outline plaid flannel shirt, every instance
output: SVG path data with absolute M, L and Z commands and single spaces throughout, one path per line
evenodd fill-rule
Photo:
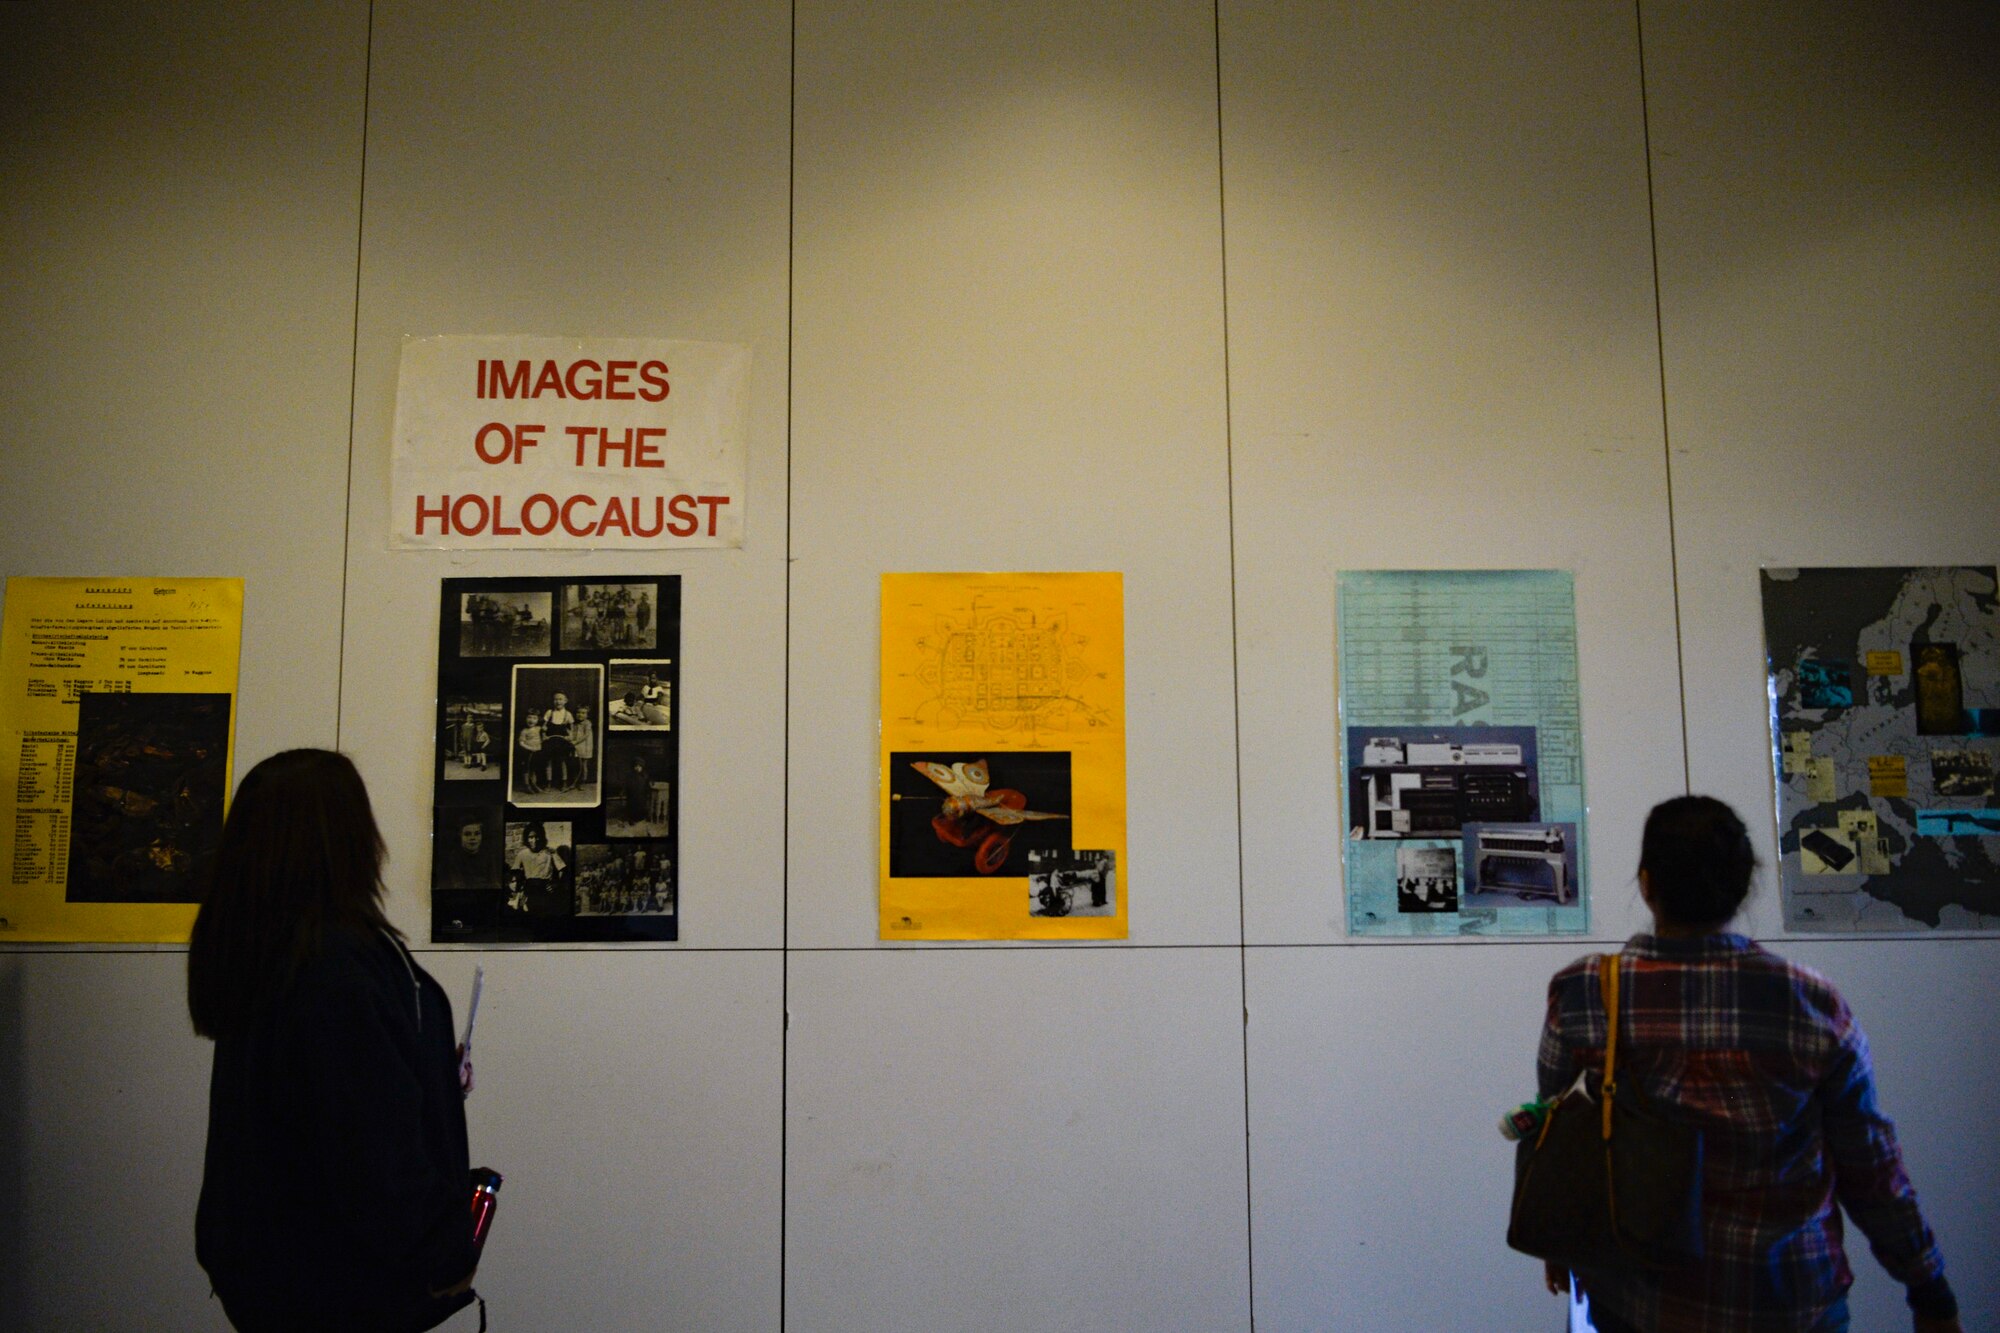
M 1823 976 L 1780 959 L 1744 937 L 1724 934 L 1672 939 L 1636 934 L 1621 955 L 1619 1077 L 1692 1119 L 1704 1131 L 1704 1264 L 1696 1271 L 1659 1275 L 1644 1272 L 1580 1273 L 1594 1305 L 1644 1330 L 1806 1330 L 1851 1286 L 1837 1201 L 1865 1234 L 1886 1271 L 1908 1287 L 1947 1292 L 1941 1257 L 1901 1163 L 1891 1121 L 1878 1108 L 1868 1044 L 1845 1002 Z M 1539 1095 L 1554 1098 L 1584 1069 L 1601 1068 L 1607 1032 L 1594 956 L 1574 962 L 1553 977 L 1538 1058 Z

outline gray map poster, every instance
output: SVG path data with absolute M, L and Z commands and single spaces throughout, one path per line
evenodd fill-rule
M 1350 934 L 1412 937 L 1484 934 L 1576 934 L 1588 928 L 1581 733 L 1573 582 L 1567 570 L 1343 571 L 1337 577 L 1337 614 L 1344 870 Z
M 1785 927 L 1805 931 L 2000 930 L 2000 802 L 1994 776 L 2000 765 L 2000 614 L 1994 567 L 1766 569 L 1761 573 Z

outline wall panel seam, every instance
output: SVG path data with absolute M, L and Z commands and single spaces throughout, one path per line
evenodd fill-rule
M 354 279 L 351 315 L 349 433 L 346 466 L 336 669 L 334 748 L 340 749 L 344 715 L 344 681 L 348 619 L 348 597 L 352 575 L 350 557 L 354 511 L 354 470 L 356 449 L 360 327 L 365 237 L 365 209 L 367 174 L 367 156 L 371 107 L 374 0 L 369 0 L 365 37 L 360 148 L 357 178 Z
M 1662 441 L 1670 580 L 1673 598 L 1673 616 L 1682 750 L 1684 791 L 1692 793 L 1691 760 L 1681 594 L 1678 566 L 1678 542 L 1673 485 L 1673 466 L 1665 358 L 1653 152 L 1650 135 L 1650 115 L 1646 75 L 1643 0 L 1634 0 L 1635 42 L 1646 187 L 1649 253 L 1655 328 L 1656 369 L 1658 374 L 1660 424 Z

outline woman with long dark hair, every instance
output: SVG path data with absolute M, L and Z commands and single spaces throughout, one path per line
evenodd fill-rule
M 226 819 L 214 874 L 192 930 L 187 992 L 195 1031 L 215 1041 L 205 1172 L 196 1221 L 197 1255 L 231 1321 L 240 1331 L 429 1330 L 469 1302 L 477 1253 L 472 1234 L 463 1097 L 449 1000 L 412 957 L 382 911 L 384 847 L 361 778 L 347 757 L 303 748 L 269 757 L 245 775 Z
M 1657 805 L 1645 822 L 1638 882 L 1655 929 L 1632 937 L 1619 956 L 1618 1075 L 1702 1130 L 1704 1258 L 1664 1273 L 1632 1266 L 1577 1273 L 1599 1333 L 1762 1330 L 1844 1333 L 1849 1327 L 1846 1293 L 1852 1279 L 1843 1244 L 1841 1208 L 1857 1223 L 1883 1267 L 1906 1288 L 1916 1333 L 1961 1333 L 1939 1251 L 1902 1164 L 1892 1124 L 1879 1108 L 1867 1041 L 1848 1006 L 1827 979 L 1727 930 L 1748 894 L 1757 861 L 1746 830 L 1733 809 L 1709 796 L 1682 796 Z M 1608 1030 L 1595 957 L 1574 962 L 1552 978 L 1538 1060 L 1540 1096 L 1553 1099 L 1589 1068 L 1602 1069 Z M 1551 1263 L 1545 1276 L 1552 1293 L 1566 1289 L 1568 1275 Z

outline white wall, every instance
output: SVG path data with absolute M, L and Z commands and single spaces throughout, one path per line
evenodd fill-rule
M 2000 34 L 1980 7 L 1789 12 L 1774 5 L 1075 5 L 447 3 L 76 5 L 0 8 L 0 400 L 8 407 L 0 574 L 243 574 L 248 582 L 238 766 L 292 744 L 340 744 L 363 766 L 391 845 L 395 919 L 423 938 L 437 579 L 452 574 L 640 570 L 684 577 L 684 939 L 662 949 L 429 950 L 424 961 L 461 994 L 476 960 L 489 971 L 474 1149 L 510 1177 L 482 1282 L 501 1328 L 1231 1328 L 1554 1329 L 1561 1310 L 1501 1239 L 1511 1157 L 1489 1126 L 1527 1087 L 1543 982 L 1579 942 L 1380 943 L 1343 935 L 1334 798 L 1331 581 L 1339 568 L 1525 564 L 1577 571 L 1596 939 L 1638 926 L 1628 880 L 1644 809 L 1688 782 L 1769 819 L 1755 569 L 1761 564 L 1992 561 L 2000 397 Z M 873 929 L 877 576 L 884 570 L 1117 568 L 1126 575 L 1132 817 L 1131 940 L 1106 946 L 878 946 Z M 615 334 L 740 340 L 754 348 L 749 538 L 742 550 L 646 556 L 388 553 L 381 542 L 398 338 L 432 332 Z M 185 1031 L 179 951 L 13 947 L 0 971 L 0 1327 L 222 1327 L 191 1254 L 208 1050 Z M 1835 976 L 1859 1010 L 1972 1327 L 2000 1326 L 2000 1268 L 1987 1215 L 2000 1178 L 1996 941 L 1808 940 L 1780 946 Z M 1899 1292 L 1858 1254 L 1857 1329 L 1901 1324 Z M 1750 925 L 1782 939 L 1768 892 Z
M 361 2 L 285 14 L 252 3 L 135 6 L 112 2 L 0 7 L 0 397 L 6 421 L 0 453 L 0 571 L 12 576 L 121 571 L 246 579 L 237 770 L 280 747 L 334 744 L 341 660 L 342 558 L 368 10 Z M 186 1022 L 182 952 L 59 950 L 0 953 L 0 1328 L 222 1327 L 191 1251 L 204 1136 L 208 1051 Z

